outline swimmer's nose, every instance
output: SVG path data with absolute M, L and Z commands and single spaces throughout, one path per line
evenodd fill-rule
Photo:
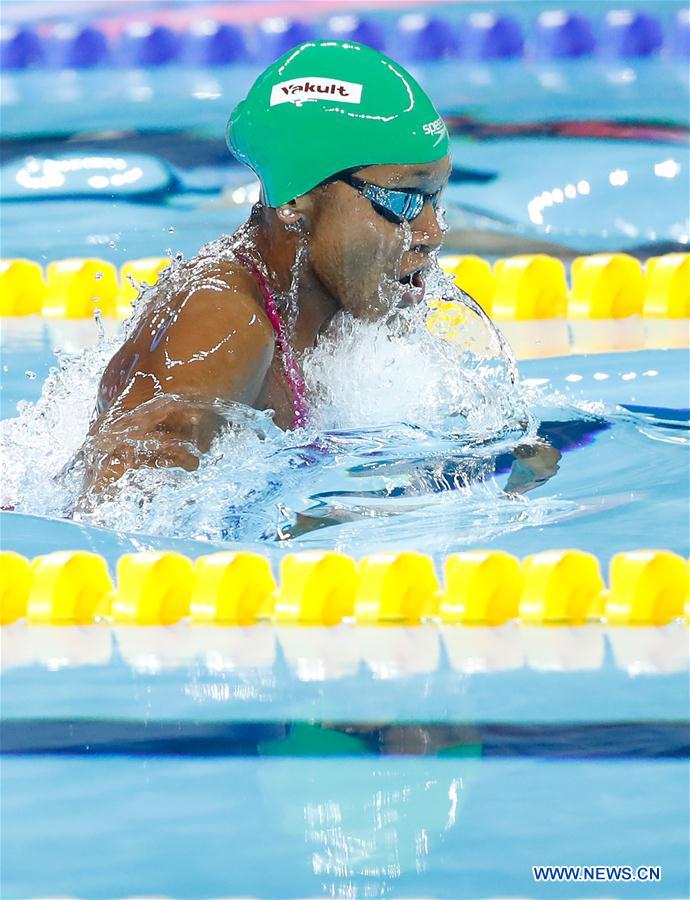
M 426 248 L 428 252 L 434 252 L 440 249 L 442 242 L 442 232 L 438 220 L 436 211 L 431 202 L 427 200 L 418 216 L 412 221 L 413 232 L 412 237 L 414 246 L 421 246 Z

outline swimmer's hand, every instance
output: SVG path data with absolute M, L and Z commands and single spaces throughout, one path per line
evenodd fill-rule
M 360 520 L 364 514 L 357 511 L 331 507 L 326 507 L 318 513 L 311 514 L 299 512 L 292 513 L 292 521 L 280 525 L 276 532 L 276 540 L 285 541 L 301 537 L 321 529 Z
M 198 468 L 201 455 L 208 451 L 213 440 L 226 423 L 220 414 L 199 402 L 186 401 L 174 396 L 163 395 L 149 401 L 134 409 L 121 412 L 116 406 L 94 424 L 75 461 L 84 471 L 81 495 L 76 508 L 82 511 L 92 509 L 97 500 L 113 492 L 109 490 L 127 471 L 143 467 L 162 468 L 179 467 L 191 472 Z
M 556 474 L 559 468 L 558 464 L 562 454 L 554 446 L 543 440 L 538 440 L 533 443 L 518 445 L 513 452 L 516 458 L 512 466 L 509 477 L 504 489 L 507 494 L 523 494 L 542 485 Z

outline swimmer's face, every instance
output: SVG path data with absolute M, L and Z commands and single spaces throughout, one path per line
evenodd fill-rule
M 420 213 L 411 221 L 398 224 L 385 217 L 355 187 L 340 181 L 333 181 L 310 192 L 312 203 L 309 213 L 309 260 L 313 272 L 343 309 L 360 318 L 374 320 L 389 312 L 393 306 L 421 301 L 424 290 L 405 290 L 406 278 L 430 265 L 430 254 L 441 247 L 442 234 L 437 211 L 427 198 Z M 450 173 L 450 157 L 435 162 L 415 165 L 374 165 L 360 168 L 353 173 L 358 180 L 394 190 L 408 189 L 431 195 L 445 189 Z M 420 280 L 416 275 L 411 285 L 419 286 Z

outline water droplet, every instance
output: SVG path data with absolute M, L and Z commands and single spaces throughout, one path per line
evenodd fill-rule
M 111 241 L 108 242 L 108 244 L 111 249 L 115 249 L 117 245 L 116 241 L 111 240 Z
M 175 229 L 174 226 L 169 226 L 168 229 L 167 229 L 170 234 L 174 233 Z
M 3 365 L 2 370 L 3 372 L 7 372 L 9 371 L 9 367 L 7 365 Z
M 105 339 L 105 331 L 104 326 L 102 320 L 102 312 L 100 308 L 96 308 L 93 315 L 97 328 L 97 334 L 99 343 Z
M 103 273 L 102 272 L 99 272 L 95 273 L 95 279 L 98 280 L 102 279 L 103 275 Z
M 30 380 L 35 380 L 37 377 L 36 373 L 30 370 L 26 370 L 25 372 L 25 376 Z

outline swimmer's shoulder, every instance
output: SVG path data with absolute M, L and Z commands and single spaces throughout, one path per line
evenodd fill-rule
M 153 294 L 148 307 L 139 321 L 136 332 L 143 333 L 144 343 L 148 343 L 148 335 L 165 330 L 165 345 L 173 344 L 178 358 L 183 359 L 206 347 L 226 339 L 234 345 L 242 345 L 243 356 L 272 352 L 275 345 L 275 332 L 264 308 L 261 290 L 254 277 L 236 262 L 222 258 L 212 259 L 191 259 L 181 264 L 174 279 L 160 285 L 160 291 Z
M 238 264 L 231 261 L 219 260 L 202 272 L 189 278 L 188 283 L 177 295 L 175 316 L 166 340 L 167 354 L 175 359 L 187 360 L 196 367 L 201 360 L 209 376 L 214 368 L 220 368 L 225 376 L 243 384 L 260 385 L 268 371 L 275 349 L 275 333 L 263 306 L 261 291 L 255 279 Z M 237 398 L 247 402 L 247 394 L 243 389 Z
M 204 266 L 197 266 L 191 261 L 183 286 L 177 293 L 176 304 L 180 314 L 195 317 L 205 314 L 210 315 L 213 321 L 224 322 L 243 329 L 251 329 L 257 341 L 263 339 L 273 345 L 275 338 L 274 330 L 265 310 L 261 291 L 255 277 L 234 260 L 222 258 L 204 262 Z
M 100 406 L 106 406 L 123 391 L 126 383 L 133 380 L 131 402 L 135 403 L 147 398 L 151 383 L 166 391 L 186 395 L 204 395 L 251 404 L 255 401 L 271 364 L 275 349 L 275 332 L 263 308 L 260 289 L 250 274 L 236 264 L 222 260 L 200 269 L 192 265 L 177 274 L 174 285 L 161 285 L 161 293 L 152 295 L 149 308 L 145 310 L 130 338 L 113 357 L 102 378 Z M 143 379 L 142 392 L 136 388 Z

